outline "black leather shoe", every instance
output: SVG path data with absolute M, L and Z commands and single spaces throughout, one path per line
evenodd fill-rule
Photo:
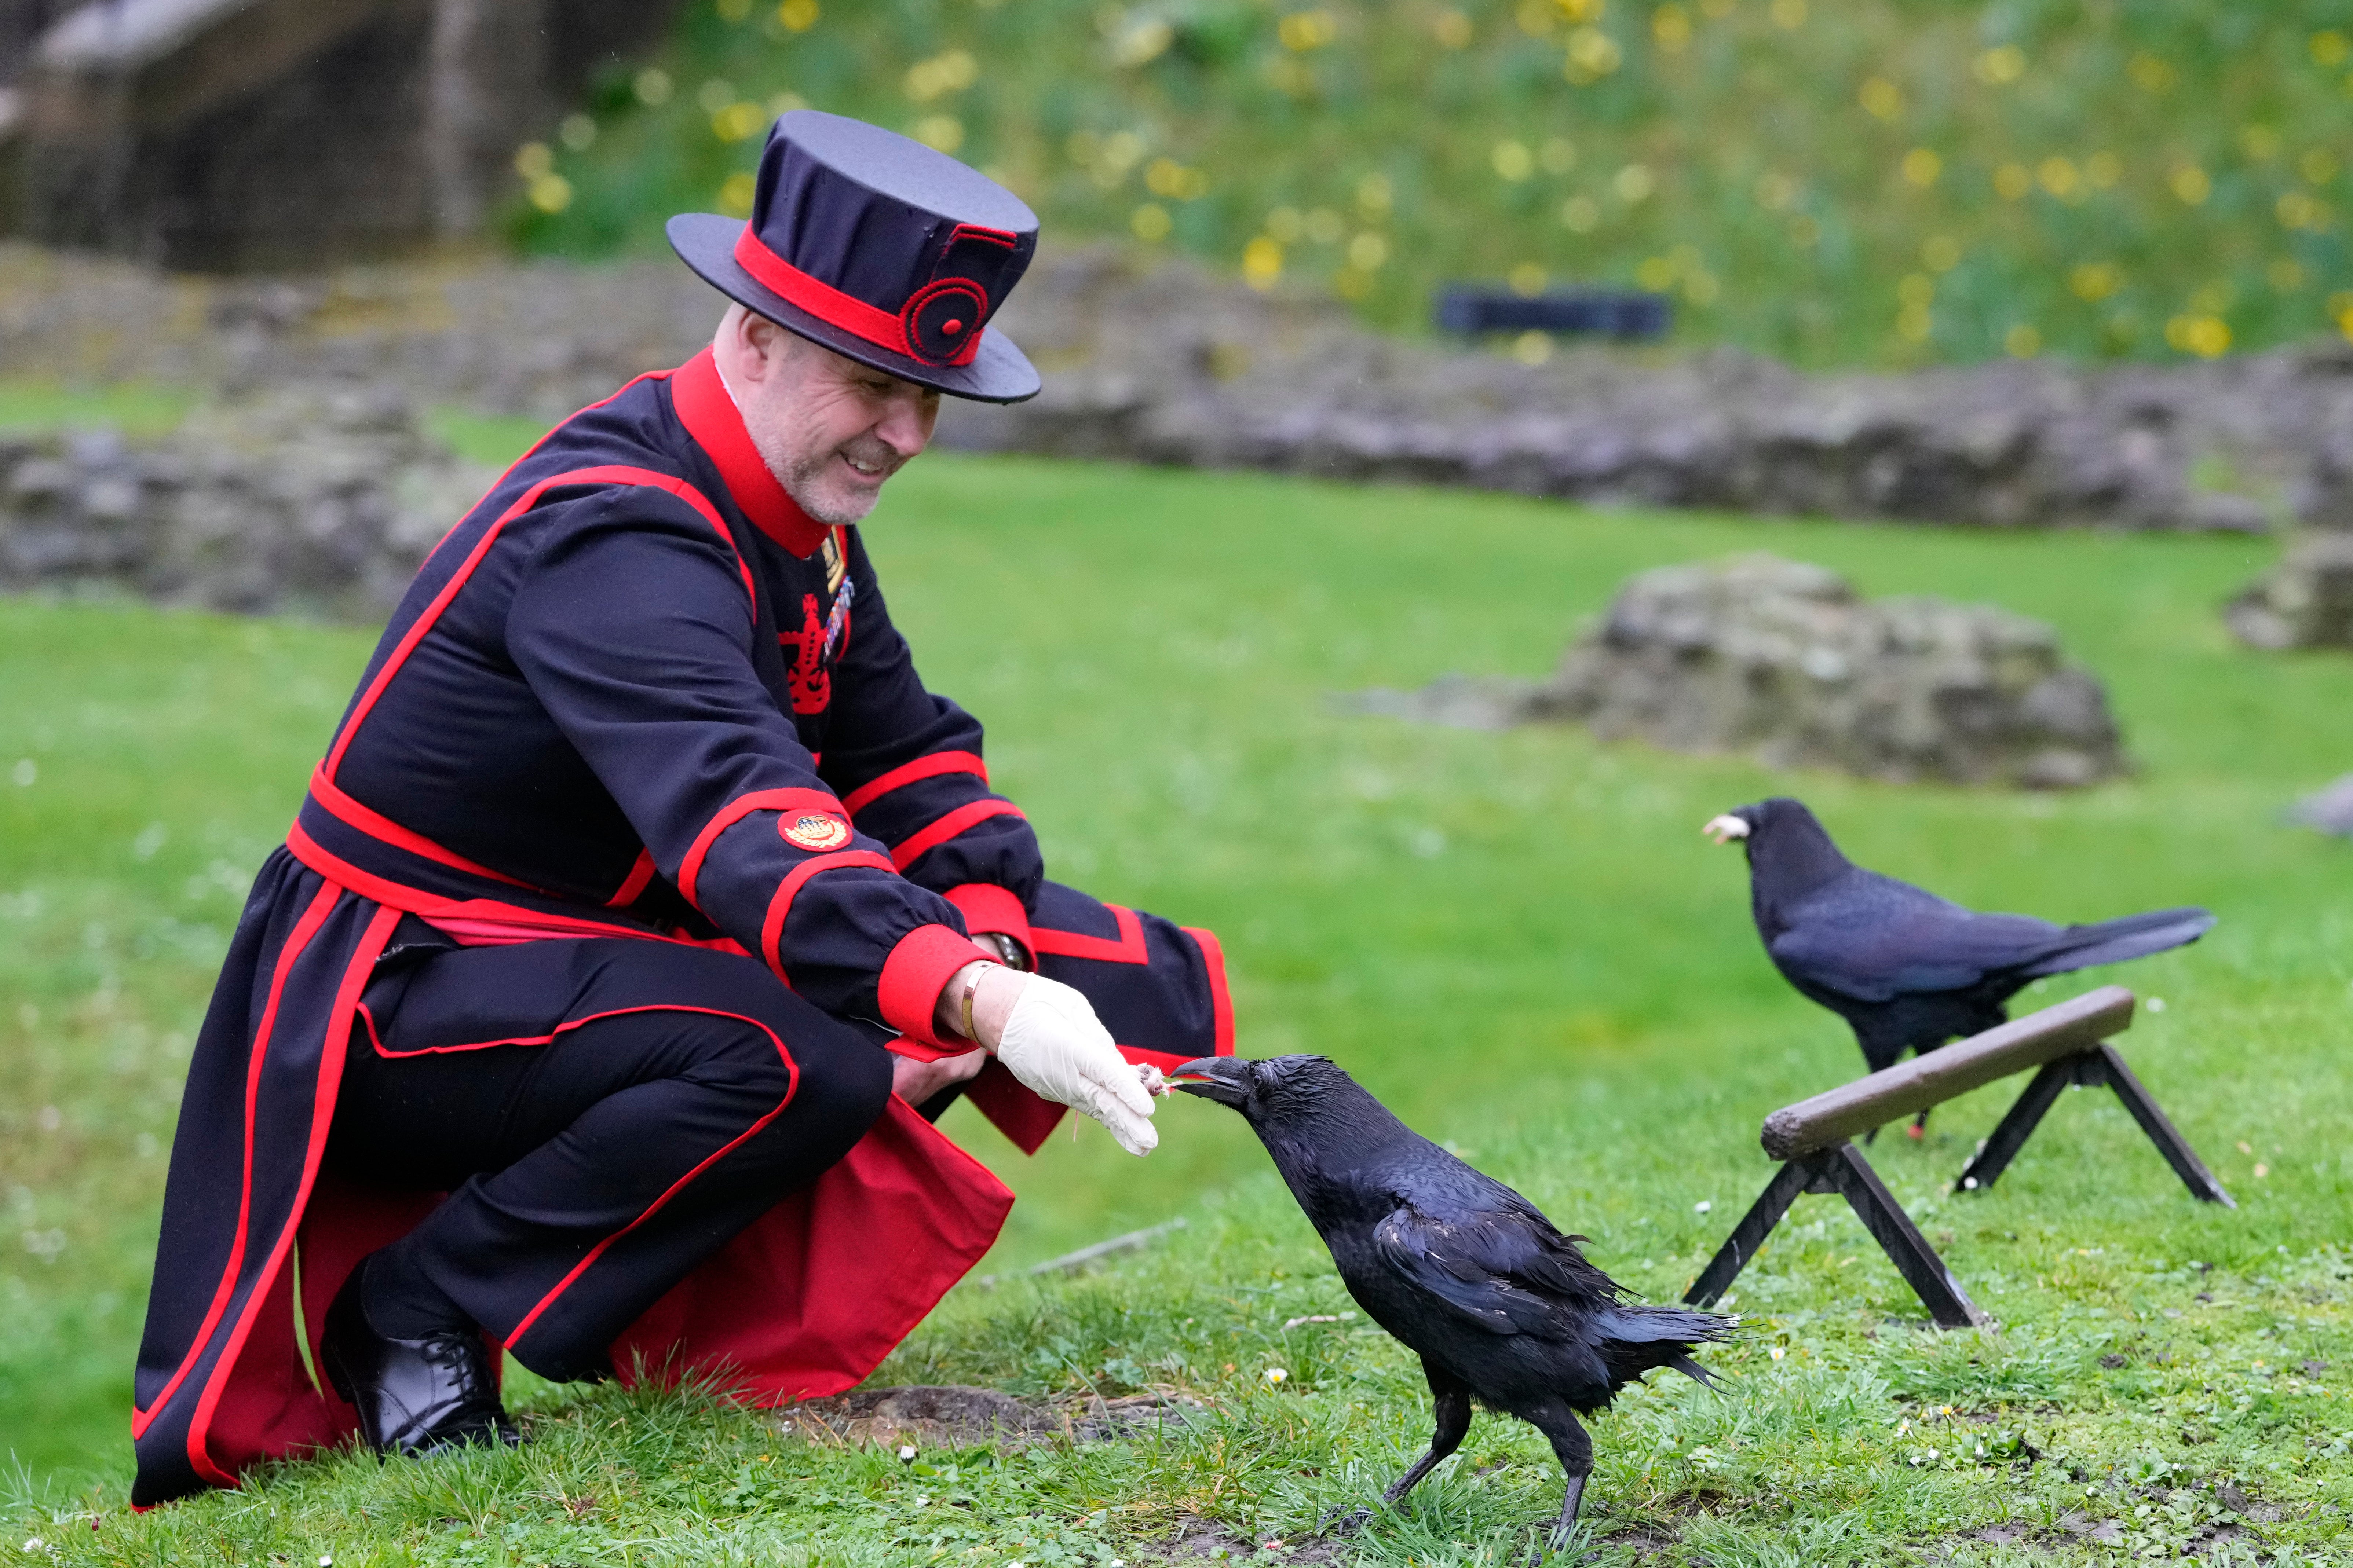
M 363 1437 L 377 1454 L 429 1455 L 473 1444 L 515 1447 L 523 1440 L 500 1402 L 489 1352 L 478 1331 L 448 1330 L 417 1339 L 396 1339 L 378 1332 L 367 1320 L 361 1298 L 365 1262 L 349 1277 L 328 1311 L 322 1340 L 322 1359 L 336 1393 L 357 1408 Z

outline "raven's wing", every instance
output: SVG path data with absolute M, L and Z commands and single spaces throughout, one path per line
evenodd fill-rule
M 1961 989 L 1976 984 L 1989 973 L 2031 963 L 2065 942 L 2065 929 L 2031 916 L 1975 912 L 1917 888 L 1858 868 L 1841 876 L 1788 911 L 1788 925 L 1767 943 L 1773 962 L 1789 977 L 1865 1002 L 1884 1002 L 1898 994 Z
M 1540 1333 L 1554 1323 L 1561 1308 L 1589 1311 L 1616 1302 L 1618 1289 L 1534 1208 L 1482 1208 L 1442 1218 L 1406 1203 L 1374 1226 L 1374 1249 L 1383 1265 L 1402 1281 L 1445 1306 L 1461 1320 L 1497 1335 Z

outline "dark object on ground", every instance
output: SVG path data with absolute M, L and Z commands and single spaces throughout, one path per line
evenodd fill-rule
M 1441 331 L 1471 336 L 1534 331 L 1564 335 L 1599 335 L 1628 341 L 1663 337 L 1671 328 L 1671 304 L 1664 296 L 1639 291 L 1584 289 L 1557 290 L 1528 296 L 1508 289 L 1457 285 L 1441 289 L 1433 304 L 1433 325 Z
M 1393 1504 L 1460 1445 L 1469 1426 L 1473 1401 L 1527 1421 L 1547 1436 L 1567 1476 L 1567 1493 L 1552 1538 L 1557 1545 L 1574 1523 L 1592 1462 L 1590 1440 L 1576 1415 L 1605 1409 L 1621 1387 L 1662 1365 L 1709 1381 L 1689 1354 L 1700 1343 L 1725 1339 L 1734 1325 L 1721 1316 L 1635 1304 L 1531 1203 L 1407 1128 L 1340 1068 L 1323 1057 L 1293 1055 L 1261 1061 L 1217 1057 L 1188 1061 L 1168 1076 L 1172 1085 L 1237 1110 L 1249 1121 L 1332 1255 L 1346 1289 L 1373 1320 L 1421 1357 L 1435 1403 L 1436 1430 L 1429 1451 L 1383 1493 Z
M 1760 1139 L 1768 1155 L 1787 1162 L 1685 1295 L 1686 1303 L 1705 1307 L 1721 1298 L 1799 1194 L 1836 1193 L 1844 1196 L 1941 1327 L 1964 1328 L 1989 1323 L 1850 1140 L 1854 1134 L 2032 1067 L 2041 1069 L 1957 1180 L 1958 1191 L 1981 1193 L 1991 1186 L 2067 1085 L 2110 1087 L 2197 1199 L 2237 1206 L 2134 1075 L 2108 1037 L 2130 1026 L 2135 997 L 2122 987 L 2106 986 L 1772 1113 L 1765 1121 Z
M 2032 980 L 2162 952 L 2198 940 L 2217 922 L 2201 908 L 2178 908 L 2065 928 L 2030 916 L 1978 913 L 1849 862 L 1804 804 L 1784 796 L 1737 808 L 1704 825 L 1718 843 L 1742 841 L 1750 867 L 1753 918 L 1772 963 L 1797 990 L 1850 1022 L 1871 1071 L 1883 1071 L 1909 1049 L 1925 1054 L 1957 1037 L 1975 1036 L 2005 1022 L 2007 1000 Z
M 2288 821 L 2339 837 L 2353 837 L 2353 773 L 2348 773 L 2333 782 L 2330 785 L 2299 801 L 2287 812 Z
M 2263 650 L 2280 650 L 2314 647 L 2353 648 L 2353 531 L 2330 530 L 2307 531 L 2289 543 L 2278 567 L 2234 597 L 2223 611 L 2226 624 L 2242 644 Z
M 411 1340 L 379 1333 L 366 1317 L 362 1300 L 369 1268 L 365 1262 L 353 1269 L 330 1307 L 321 1340 L 321 1361 L 336 1393 L 358 1410 L 361 1435 L 376 1454 L 423 1457 L 472 1445 L 517 1447 L 521 1435 L 500 1404 L 497 1380 L 483 1337 L 476 1329 L 439 1329 Z

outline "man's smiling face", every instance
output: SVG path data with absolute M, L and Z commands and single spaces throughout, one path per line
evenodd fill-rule
M 871 513 L 884 482 L 929 444 L 939 409 L 939 393 L 848 359 L 737 306 L 722 324 L 714 348 L 729 390 L 734 395 L 754 445 L 791 499 L 813 520 L 831 526 L 856 523 Z

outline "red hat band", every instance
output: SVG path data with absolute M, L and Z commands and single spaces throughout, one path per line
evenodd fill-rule
M 733 249 L 734 259 L 756 280 L 789 303 L 830 324 L 878 346 L 929 365 L 965 366 L 977 354 L 989 304 L 987 290 L 978 283 L 964 278 L 940 278 L 916 291 L 896 315 L 840 290 L 797 267 L 761 241 L 752 225 L 746 225 Z M 959 237 L 974 237 L 970 227 L 959 227 Z

